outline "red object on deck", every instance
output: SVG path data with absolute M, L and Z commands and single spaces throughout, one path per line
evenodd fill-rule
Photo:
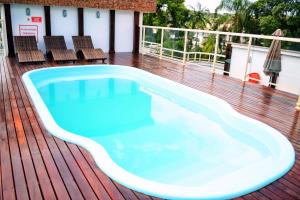
M 251 73 L 247 75 L 248 78 L 248 82 L 255 83 L 259 83 L 261 79 L 259 73 Z

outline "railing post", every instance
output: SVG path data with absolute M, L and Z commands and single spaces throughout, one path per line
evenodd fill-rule
M 212 73 L 215 73 L 215 69 L 216 65 L 217 57 L 219 42 L 219 34 L 217 34 L 216 37 L 215 45 L 214 54 L 213 64 L 212 69 Z
M 163 47 L 164 33 L 164 29 L 161 29 L 161 37 L 160 50 L 160 59 L 162 59 L 163 51 Z
M 183 60 L 184 65 L 186 62 L 186 55 L 187 45 L 187 41 L 188 31 L 185 31 L 184 40 L 184 45 Z
M 250 37 L 248 43 L 247 52 L 247 56 L 245 70 L 243 81 L 246 81 L 248 70 L 249 63 L 250 59 L 250 53 L 252 42 L 252 37 Z
M 299 110 L 300 110 L 300 96 L 299 94 L 298 99 L 296 106 L 296 109 Z
M 142 42 L 142 55 L 144 55 L 145 41 L 145 31 L 146 27 L 142 26 L 143 27 L 143 31 Z
M 0 49 L 5 57 L 6 54 L 5 51 L 4 39 L 4 35 L 3 32 L 4 34 L 3 26 L 4 28 L 4 24 L 1 18 L 0 20 L 1 30 L 0 35 L 1 33 L 0 37 L 1 39 L 0 46 L 1 44 Z M 1 10 L 1 5 L 0 8 Z M 1 56 L 1 52 L 0 54 Z M 2 13 L 2 10 L 1 11 Z

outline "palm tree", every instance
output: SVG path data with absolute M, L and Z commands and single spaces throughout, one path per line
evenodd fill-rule
M 213 30 L 226 31 L 230 31 L 228 32 L 232 31 L 232 16 L 230 14 L 226 13 L 225 13 L 221 15 L 215 15 L 212 19 L 212 25 L 211 29 Z
M 201 6 L 202 5 L 198 2 L 196 7 L 190 6 L 190 17 L 189 15 L 190 20 L 187 21 L 186 26 L 187 27 L 191 29 L 206 29 L 209 24 L 210 24 L 209 11 Z M 195 33 L 190 33 L 188 36 L 188 49 L 193 49 L 193 51 L 195 51 L 199 50 L 200 47 L 199 42 L 199 32 Z
M 203 52 L 209 53 L 213 53 L 215 48 L 215 42 L 216 40 L 214 35 L 208 35 L 208 36 L 203 43 L 203 49 L 202 47 Z
M 210 24 L 209 15 L 208 17 L 209 12 L 207 9 L 203 8 L 199 2 L 198 1 L 196 9 L 194 6 L 190 6 L 191 10 L 190 19 L 192 19 L 188 21 L 186 26 L 189 28 L 194 29 L 205 29 L 207 26 L 207 24 Z
M 251 4 L 252 3 L 248 0 L 221 0 L 221 2 L 219 6 L 216 9 L 215 13 L 218 13 L 218 11 L 226 11 L 232 14 L 232 31 L 237 32 L 245 32 L 245 27 L 247 26 L 247 22 L 249 22 L 249 14 L 248 9 Z

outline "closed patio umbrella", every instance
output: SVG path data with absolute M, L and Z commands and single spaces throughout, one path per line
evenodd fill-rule
M 276 80 L 279 75 L 279 74 L 281 71 L 281 41 L 279 40 L 273 40 L 270 47 L 265 61 L 263 66 L 264 68 L 264 72 L 265 74 L 270 76 L 270 82 L 272 83 L 276 83 Z M 274 36 L 283 37 L 284 35 L 281 29 L 277 29 L 272 35 Z M 272 88 L 276 88 L 275 87 L 274 85 L 268 85 L 271 86 Z

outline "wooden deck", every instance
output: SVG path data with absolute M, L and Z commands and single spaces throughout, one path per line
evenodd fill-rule
M 2 58 L 0 66 L 0 143 L 0 169 L 0 200 L 5 199 L 59 199 L 63 200 L 72 199 L 114 199 L 118 200 L 125 199 L 155 199 L 155 198 L 133 191 L 122 186 L 113 181 L 98 168 L 88 152 L 80 147 L 63 141 L 52 136 L 45 130 L 27 95 L 21 80 L 21 75 L 26 71 L 38 68 L 55 66 L 52 64 L 19 66 L 14 59 Z M 147 56 L 135 55 L 127 53 L 114 54 L 109 57 L 109 63 L 134 66 L 151 72 L 224 99 L 241 113 L 266 123 L 282 132 L 292 143 L 296 152 L 297 160 L 292 170 L 281 179 L 258 191 L 239 198 L 240 199 L 300 199 L 300 123 L 299 112 L 295 111 L 296 96 L 261 86 L 247 83 L 244 87 L 241 81 L 218 75 L 213 76 L 205 70 L 198 67 L 178 65 Z

